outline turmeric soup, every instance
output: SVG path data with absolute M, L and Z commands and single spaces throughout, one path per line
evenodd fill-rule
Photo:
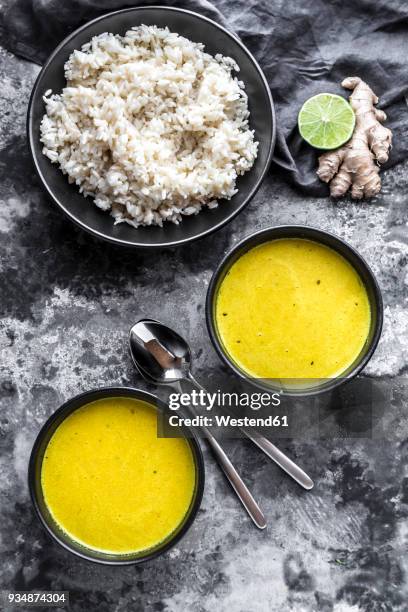
M 244 254 L 233 264 L 220 284 L 215 307 L 216 324 L 220 338 L 227 352 L 239 368 L 252 377 L 269 379 L 321 379 L 341 376 L 359 355 L 367 339 L 371 321 L 369 300 L 364 284 L 355 269 L 337 252 L 321 244 L 304 239 L 288 238 L 273 240 L 253 248 Z
M 183 438 L 166 439 L 157 437 L 157 412 L 154 406 L 139 400 L 121 397 L 102 399 L 88 404 L 74 411 L 59 425 L 47 446 L 42 465 L 41 483 L 46 504 L 53 518 L 62 530 L 74 540 L 94 550 L 110 553 L 123 554 L 144 551 L 156 546 L 172 534 L 183 521 L 189 509 L 195 490 L 195 463 L 189 443 Z

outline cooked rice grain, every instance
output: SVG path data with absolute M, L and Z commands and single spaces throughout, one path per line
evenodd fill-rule
M 219 198 L 230 199 L 236 192 L 236 178 L 251 168 L 256 157 L 258 144 L 248 126 L 248 103 L 243 84 L 232 75 L 240 69 L 233 60 L 219 55 L 214 57 L 204 52 L 204 47 L 166 29 L 143 25 L 131 29 L 123 36 L 103 33 L 72 53 L 65 65 L 66 86 L 60 95 L 47 92 L 44 96 L 46 111 L 41 124 L 41 138 L 44 154 L 66 174 L 70 183 L 76 183 L 84 196 L 91 196 L 98 207 L 112 214 L 116 223 L 127 222 L 134 226 L 162 224 L 165 219 L 178 224 L 182 215 L 197 214 L 203 206 L 215 207 Z

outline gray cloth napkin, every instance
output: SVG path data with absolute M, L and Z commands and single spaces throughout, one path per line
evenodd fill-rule
M 235 31 L 258 60 L 266 75 L 276 104 L 278 132 L 277 144 L 271 171 L 277 173 L 307 195 L 328 196 L 328 188 L 318 180 L 315 173 L 317 153 L 301 140 L 297 128 L 297 114 L 302 104 L 308 97 L 321 92 L 331 92 L 346 95 L 340 84 L 344 77 L 357 75 L 366 80 L 380 98 L 380 106 L 388 115 L 387 126 L 393 130 L 393 146 L 388 167 L 405 160 L 408 156 L 407 96 L 408 92 L 408 3 L 404 0 L 250 0 L 183 0 L 179 1 L 167 0 L 166 5 L 187 8 L 202 14 Z M 68 34 L 84 22 L 110 11 L 131 6 L 164 4 L 163 0 L 142 2 L 131 0 L 3 0 L 4 7 L 0 16 L 0 43 L 12 52 L 33 62 L 43 63 L 55 46 Z

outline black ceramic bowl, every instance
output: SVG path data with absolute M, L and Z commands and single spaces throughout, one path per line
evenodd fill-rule
M 179 245 L 204 236 L 220 228 L 237 215 L 256 193 L 270 164 L 275 142 L 275 114 L 270 90 L 261 69 L 251 54 L 235 35 L 204 16 L 185 10 L 163 7 L 140 7 L 126 9 L 105 15 L 86 24 L 67 37 L 55 50 L 45 64 L 35 83 L 29 103 L 27 122 L 28 141 L 36 170 L 43 185 L 59 208 L 73 221 L 93 235 L 121 245 L 144 247 L 159 247 Z M 99 210 L 89 197 L 86 202 L 75 185 L 70 185 L 65 175 L 42 154 L 42 146 L 40 142 L 40 123 L 45 111 L 42 96 L 49 88 L 56 94 L 65 86 L 64 65 L 73 50 L 78 49 L 96 35 L 106 32 L 123 34 L 130 28 L 141 24 L 165 27 L 196 42 L 204 43 L 206 51 L 213 55 L 217 53 L 232 57 L 240 67 L 239 78 L 244 82 L 249 101 L 250 127 L 255 130 L 255 137 L 259 144 L 258 156 L 252 169 L 237 180 L 238 193 L 229 201 L 221 201 L 219 207 L 212 210 L 205 208 L 196 216 L 184 217 L 181 224 L 165 223 L 163 229 L 155 226 L 136 229 L 124 223 L 115 226 L 109 213 Z
M 113 388 L 98 389 L 81 394 L 71 399 L 53 413 L 46 422 L 38 435 L 33 447 L 30 459 L 28 476 L 29 488 L 33 504 L 41 523 L 52 538 L 69 551 L 86 560 L 109 565 L 127 565 L 136 564 L 150 560 L 167 551 L 181 539 L 194 521 L 201 503 L 204 487 L 205 472 L 202 452 L 196 436 L 189 430 L 187 440 L 191 447 L 196 469 L 196 484 L 193 499 L 187 514 L 177 530 L 156 547 L 140 553 L 128 554 L 109 554 L 92 550 L 74 541 L 61 529 L 51 516 L 44 499 L 41 483 L 41 471 L 43 458 L 49 441 L 56 429 L 67 416 L 80 407 L 97 400 L 109 397 L 128 397 L 142 400 L 151 404 L 159 410 L 166 411 L 168 407 L 155 396 L 142 390 L 130 388 Z
M 278 390 L 288 395 L 312 395 L 333 389 L 344 382 L 354 377 L 363 370 L 373 354 L 378 343 L 381 334 L 383 318 L 383 303 L 380 289 L 372 271 L 361 255 L 352 247 L 339 237 L 325 231 L 316 228 L 305 226 L 278 226 L 259 231 L 245 238 L 232 249 L 223 259 L 215 271 L 208 287 L 206 303 L 206 316 L 207 326 L 211 340 L 219 356 L 238 376 L 264 390 Z M 304 238 L 327 246 L 341 254 L 351 264 L 361 277 L 367 291 L 371 310 L 371 323 L 367 340 L 361 352 L 357 358 L 341 376 L 307 385 L 308 381 L 276 381 L 251 378 L 230 357 L 219 336 L 215 319 L 215 307 L 219 286 L 232 264 L 247 251 L 256 246 L 269 241 L 283 238 Z

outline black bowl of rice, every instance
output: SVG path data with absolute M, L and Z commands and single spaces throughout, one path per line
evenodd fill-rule
M 270 164 L 275 142 L 275 117 L 273 103 L 267 82 L 257 62 L 236 36 L 209 19 L 185 10 L 161 7 L 142 7 L 122 10 L 95 19 L 68 36 L 54 51 L 39 74 L 30 99 L 27 124 L 29 145 L 39 178 L 53 200 L 71 220 L 92 234 L 117 244 L 140 247 L 159 247 L 180 245 L 202 237 L 218 229 L 235 217 L 256 193 Z

